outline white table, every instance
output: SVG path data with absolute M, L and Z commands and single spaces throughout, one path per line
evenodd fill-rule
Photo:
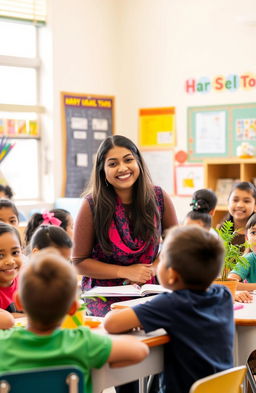
M 148 357 L 141 362 L 134 365 L 117 368 L 111 368 L 107 363 L 100 369 L 93 369 L 92 373 L 93 385 L 93 393 L 99 393 L 108 387 L 121 385 L 132 381 L 139 380 L 139 389 L 140 393 L 146 392 L 145 376 L 157 374 L 163 371 L 164 364 L 163 363 L 163 345 L 171 340 L 170 339 L 166 332 L 162 328 L 147 334 L 142 330 L 129 333 L 135 336 L 140 340 L 146 343 L 150 348 L 150 353 Z M 96 333 L 103 334 L 107 334 L 107 332 L 102 328 L 93 329 Z M 113 337 L 118 335 L 108 335 Z
M 250 354 L 256 347 L 256 297 L 253 303 L 235 303 L 242 306 L 242 308 L 234 311 L 234 316 L 236 328 L 235 328 L 234 351 L 234 363 L 236 366 L 245 364 Z M 154 296 L 144 298 L 136 299 L 132 299 L 128 301 L 121 302 L 112 304 L 113 309 L 128 307 L 126 306 L 131 307 L 139 303 L 143 303 L 152 299 Z
M 234 349 L 235 365 L 244 365 L 246 362 L 250 354 L 256 347 L 256 302 L 252 302 L 254 303 L 243 304 L 243 308 L 235 311 L 234 315 L 236 327 L 235 334 L 235 342 Z

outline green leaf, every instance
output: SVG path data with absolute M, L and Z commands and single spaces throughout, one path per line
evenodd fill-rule
M 246 242 L 242 244 L 238 245 L 231 244 L 233 240 L 237 234 L 237 232 L 233 230 L 233 223 L 230 221 L 225 221 L 220 229 L 215 229 L 219 235 L 220 239 L 222 239 L 225 251 L 224 256 L 224 262 L 221 273 L 221 279 L 226 280 L 228 275 L 230 271 L 234 269 L 238 262 L 242 267 L 247 267 L 249 263 L 246 258 L 242 257 L 242 249 L 248 247 L 248 243 Z

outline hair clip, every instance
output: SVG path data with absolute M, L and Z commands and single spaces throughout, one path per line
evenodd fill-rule
M 43 220 L 44 220 L 42 224 L 40 225 L 48 225 L 50 224 L 56 226 L 60 226 L 62 222 L 62 221 L 55 217 L 54 218 L 54 213 L 49 212 L 45 211 L 42 214 Z
M 199 205 L 197 200 L 192 200 L 192 203 L 190 203 L 190 206 L 192 206 L 192 209 L 193 211 L 197 211 L 200 207 L 200 205 Z

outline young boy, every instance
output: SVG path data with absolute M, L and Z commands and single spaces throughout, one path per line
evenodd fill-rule
M 74 267 L 68 263 L 64 258 L 55 252 L 49 253 L 49 249 L 40 252 L 32 257 L 30 263 L 26 265 L 21 273 L 19 284 L 19 291 L 15 302 L 22 305 L 28 317 L 27 328 L 15 328 L 8 331 L 0 331 L 0 371 L 10 371 L 60 365 L 77 365 L 84 371 L 85 393 L 92 393 L 91 368 L 99 368 L 106 362 L 117 365 L 126 365 L 138 362 L 144 359 L 149 354 L 147 345 L 128 335 L 121 336 L 114 340 L 105 335 L 98 335 L 94 333 L 87 327 L 80 327 L 76 329 L 60 329 L 61 322 L 67 313 L 72 314 L 77 310 L 76 294 L 77 284 L 77 273 Z
M 152 301 L 134 307 L 108 313 L 104 322 L 104 326 L 108 332 L 113 333 L 123 332 L 135 327 L 141 327 L 147 332 L 163 327 L 171 337 L 171 342 L 165 345 L 164 372 L 161 379 L 162 387 L 161 392 L 182 393 L 188 393 L 192 384 L 198 379 L 229 368 L 233 366 L 232 354 L 234 329 L 233 316 L 233 306 L 230 292 L 223 285 L 209 285 L 217 276 L 222 266 L 224 250 L 221 241 L 200 227 L 190 226 L 174 227 L 168 232 L 163 244 L 158 269 L 158 278 L 161 284 L 167 288 L 172 289 L 172 293 L 163 293 L 154 297 Z

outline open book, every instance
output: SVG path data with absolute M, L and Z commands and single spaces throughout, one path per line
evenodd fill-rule
M 145 284 L 141 286 L 134 284 L 131 285 L 111 286 L 97 286 L 83 293 L 81 297 L 99 296 L 108 297 L 136 297 L 165 292 L 172 292 L 160 285 L 152 284 Z

